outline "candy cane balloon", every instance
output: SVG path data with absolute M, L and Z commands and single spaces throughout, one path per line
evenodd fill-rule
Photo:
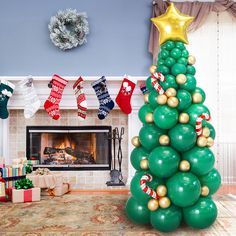
M 159 81 L 164 82 L 166 79 L 164 75 L 159 72 L 156 72 L 152 74 L 151 78 L 151 82 L 156 91 L 160 94 L 164 94 L 165 92 L 161 86 L 158 82 L 157 80 L 161 80 Z
M 153 189 L 146 185 L 146 182 L 151 182 L 153 178 L 152 177 L 150 174 L 145 174 L 141 177 L 140 182 L 140 186 L 143 191 L 151 197 L 155 199 L 158 199 L 159 197 L 155 191 Z
M 202 123 L 203 119 L 207 120 L 208 122 L 211 118 L 210 115 L 207 113 L 201 113 L 203 114 L 199 115 L 196 121 L 195 132 L 196 130 L 197 136 L 201 136 L 202 134 Z

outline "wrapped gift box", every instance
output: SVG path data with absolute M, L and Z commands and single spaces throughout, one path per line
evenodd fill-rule
M 42 196 L 56 196 L 58 197 L 63 195 L 69 192 L 70 192 L 70 185 L 68 183 L 64 183 L 63 185 L 59 187 L 55 187 L 54 189 L 43 189 L 41 193 Z
M 41 189 L 36 187 L 35 188 L 27 189 L 22 189 L 16 190 L 18 189 L 12 189 L 12 202 L 15 203 L 31 202 L 36 201 L 40 201 Z
M 39 164 L 39 160 L 28 160 L 28 165 L 38 165 Z

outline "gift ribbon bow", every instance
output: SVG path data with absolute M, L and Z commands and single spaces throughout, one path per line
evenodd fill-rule
M 31 180 L 30 180 L 26 178 L 25 179 L 21 179 L 16 181 L 15 184 L 15 188 L 18 189 L 29 189 L 34 188 L 34 186 Z

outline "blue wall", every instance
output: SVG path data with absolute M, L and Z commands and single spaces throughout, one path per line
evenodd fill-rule
M 147 0 L 43 0 L 1 0 L 0 5 L 0 75 L 26 75 L 30 74 L 35 75 L 49 76 L 55 73 L 74 76 L 80 75 L 121 75 L 125 74 L 136 75 L 148 75 L 148 68 L 152 62 L 151 56 L 148 52 L 148 39 L 150 26 L 151 8 L 151 1 Z M 87 44 L 65 52 L 54 46 L 50 40 L 49 36 L 49 32 L 47 27 L 51 16 L 55 15 L 58 9 L 75 8 L 81 12 L 87 12 L 90 26 L 90 31 Z

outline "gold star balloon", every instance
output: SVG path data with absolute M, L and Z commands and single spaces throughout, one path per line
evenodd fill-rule
M 180 12 L 175 6 L 172 2 L 164 14 L 160 16 L 153 18 L 151 18 L 151 20 L 155 26 L 159 29 L 160 34 L 159 41 L 160 45 L 167 41 L 168 40 L 174 40 L 181 41 L 184 43 L 188 44 L 187 34 L 186 32 L 188 27 L 193 20 L 195 18 L 181 13 Z

